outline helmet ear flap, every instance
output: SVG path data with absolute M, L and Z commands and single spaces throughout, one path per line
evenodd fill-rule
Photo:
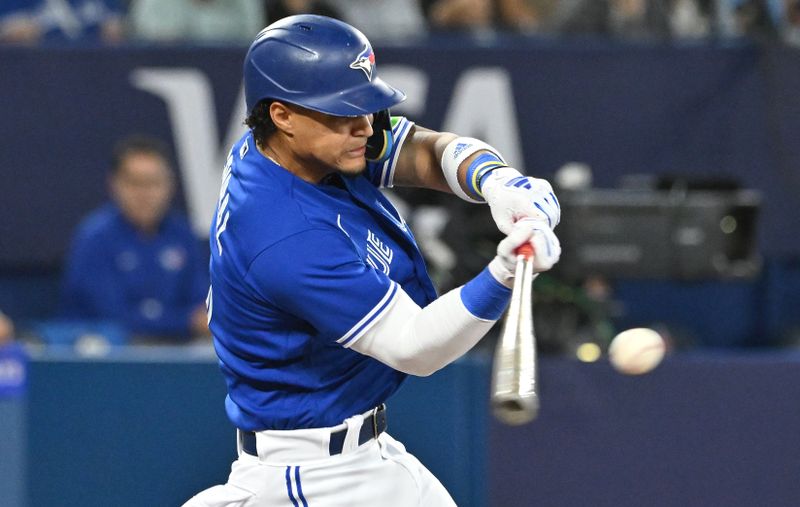
M 365 158 L 372 162 L 382 162 L 387 159 L 392 150 L 394 140 L 393 139 L 390 112 L 388 108 L 375 113 L 372 126 L 373 128 L 373 134 L 367 139 Z

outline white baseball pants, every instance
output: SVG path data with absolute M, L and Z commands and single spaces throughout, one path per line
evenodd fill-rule
M 425 507 L 456 506 L 454 502 L 439 480 L 397 441 L 385 432 L 360 446 L 353 445 L 350 434 L 358 435 L 363 417 L 359 415 L 348 419 L 348 441 L 341 455 L 327 456 L 327 445 L 321 445 L 331 429 L 260 432 L 258 436 L 258 457 L 240 451 L 226 484 L 212 487 L 191 498 L 183 507 L 359 507 L 363 506 L 412 507 Z

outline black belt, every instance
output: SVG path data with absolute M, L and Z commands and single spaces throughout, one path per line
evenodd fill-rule
M 377 437 L 386 430 L 387 426 L 386 408 L 383 404 L 378 407 L 365 418 L 359 432 L 358 443 L 359 446 Z M 342 452 L 347 432 L 347 428 L 331 433 L 329 447 L 329 453 L 331 456 L 341 454 Z M 258 456 L 256 441 L 256 434 L 253 432 L 239 430 L 239 436 L 241 440 L 242 450 L 248 454 Z

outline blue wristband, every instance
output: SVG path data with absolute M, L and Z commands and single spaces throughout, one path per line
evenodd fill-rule
M 488 320 L 497 320 L 501 317 L 509 302 L 512 290 L 494 279 L 487 267 L 474 278 L 465 284 L 462 288 L 460 294 L 462 302 L 468 311 L 473 315 L 481 319 Z
M 500 167 L 506 167 L 506 164 L 502 162 L 498 156 L 493 153 L 485 152 L 475 158 L 470 164 L 467 170 L 466 179 L 468 190 L 474 195 L 482 197 L 481 186 L 481 180 L 491 171 Z

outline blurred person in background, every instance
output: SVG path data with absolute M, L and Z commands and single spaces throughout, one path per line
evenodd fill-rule
M 124 40 L 124 4 L 119 0 L 3 0 L 0 10 L 0 41 L 18 43 L 59 42 L 70 41 L 114 44 Z
M 476 32 L 492 30 L 492 5 L 491 0 L 422 0 L 423 8 L 428 19 L 432 30 L 441 31 L 470 31 Z
M 34 11 L 30 6 L 31 2 L 27 0 L 8 0 L 0 4 L 0 42 L 23 44 L 37 43 L 40 39 L 42 34 L 42 30 L 35 18 Z
M 785 12 L 783 18 L 783 22 L 781 26 L 781 37 L 786 44 L 797 47 L 800 47 L 800 0 L 785 0 Z
M 746 0 L 738 2 L 735 6 L 734 14 L 735 28 L 736 35 L 753 36 L 761 36 L 771 38 L 777 35 L 776 11 L 771 11 L 770 7 L 767 2 L 760 0 Z
M 328 4 L 337 10 L 341 15 L 340 19 L 352 25 L 359 26 L 362 32 L 371 40 L 405 42 L 410 38 L 425 36 L 427 32 L 427 25 L 418 0 L 328 0 Z
M 264 10 L 266 15 L 265 26 L 284 17 L 297 14 L 311 14 L 322 15 L 338 19 L 342 18 L 340 12 L 325 1 L 315 0 L 264 0 Z
M 264 12 L 264 2 L 250 0 L 131 0 L 128 21 L 132 37 L 139 40 L 154 42 L 181 42 L 230 43 L 249 42 L 263 26 Z
M 10 318 L 0 311 L 0 347 L 2 347 L 14 339 L 14 326 Z
M 589 34 L 609 36 L 622 39 L 655 39 L 668 37 L 670 32 L 668 3 L 664 0 L 566 0 L 559 3 L 558 11 L 554 15 L 556 19 L 554 28 L 558 32 L 571 35 Z
M 700 38 L 709 36 L 714 32 L 713 21 L 715 13 L 715 9 L 713 4 L 714 0 L 671 0 L 669 8 L 669 21 L 672 37 L 677 39 Z
M 487 32 L 497 30 L 508 30 L 526 33 L 538 31 L 542 26 L 544 21 L 555 8 L 558 0 L 422 0 L 421 3 L 432 30 L 437 31 L 460 31 Z
M 158 141 L 144 137 L 133 137 L 123 141 L 116 149 L 109 184 L 112 201 L 93 212 L 79 224 L 66 262 L 63 292 L 63 313 L 65 318 L 116 322 L 140 341 L 153 342 L 180 342 L 208 335 L 204 303 L 208 283 L 206 259 L 185 217 L 170 208 L 175 182 L 164 147 Z
M 496 23 L 503 29 L 508 29 L 524 33 L 529 33 L 540 31 L 555 8 L 558 0 L 495 0 L 496 18 Z
M 27 352 L 20 341 L 15 340 L 15 329 L 11 319 L 0 311 L 0 428 L 6 430 L 10 427 L 2 420 L 9 415 L 5 410 L 6 405 L 3 403 L 8 399 L 22 396 L 25 392 L 27 375 Z M 9 448 L 0 444 L 0 454 L 6 459 L 5 453 Z M 0 431 L 7 440 L 9 436 L 13 440 L 15 435 Z M 1 499 L 6 499 L 5 495 L 0 495 Z M 13 455 L 10 462 L 14 462 Z
M 785 5 L 784 0 L 717 0 L 717 19 L 720 35 L 724 37 L 754 37 L 772 39 L 778 36 L 778 28 L 781 23 Z

